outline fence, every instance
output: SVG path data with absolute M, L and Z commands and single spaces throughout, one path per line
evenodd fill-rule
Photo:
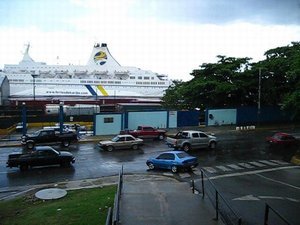
M 204 198 L 206 194 L 208 198 L 211 202 L 215 209 L 216 216 L 216 220 L 220 219 L 219 218 L 219 214 L 221 215 L 224 222 L 228 225 L 240 225 L 242 224 L 242 220 L 240 216 L 238 216 L 236 212 L 232 209 L 224 198 L 220 193 L 215 186 L 210 180 L 203 170 L 201 168 L 201 177 L 202 197 Z
M 114 200 L 114 209 L 112 210 L 111 206 L 108 210 L 106 221 L 105 225 L 120 225 L 120 213 L 119 209 L 120 205 L 121 194 L 123 183 L 123 165 L 119 173 L 118 179 L 118 183 L 117 190 Z
M 266 225 L 275 224 L 274 221 L 272 222 L 269 221 L 271 220 L 270 215 L 271 215 L 270 212 L 274 212 L 273 213 L 272 215 L 276 217 L 274 218 L 273 216 L 272 218 L 276 219 L 276 224 L 278 224 L 279 225 L 283 224 L 281 225 L 291 225 L 287 220 L 274 209 L 268 204 L 266 202 L 265 210 L 264 221 L 264 225 Z M 279 218 L 279 222 L 278 220 Z

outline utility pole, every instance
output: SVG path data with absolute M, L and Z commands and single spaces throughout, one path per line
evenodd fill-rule
M 258 125 L 260 124 L 260 120 L 261 108 L 261 68 L 259 68 L 259 75 L 258 90 L 258 109 L 257 113 Z

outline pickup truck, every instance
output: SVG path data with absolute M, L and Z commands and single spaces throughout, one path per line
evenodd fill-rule
M 58 165 L 65 166 L 69 166 L 70 164 L 75 162 L 75 159 L 71 153 L 62 151 L 57 151 L 51 147 L 47 146 L 39 146 L 34 149 L 34 150 L 27 153 L 15 153 L 9 154 L 7 162 L 7 167 L 18 167 L 22 171 L 26 170 L 30 167 L 39 166 Z
M 154 128 L 150 126 L 138 126 L 136 130 L 124 130 L 120 131 L 120 134 L 129 134 L 137 138 L 150 138 L 162 140 L 165 138 L 166 130 L 158 129 Z
M 78 140 L 76 133 L 72 132 L 64 132 L 61 134 L 52 129 L 41 129 L 43 130 L 39 130 L 32 134 L 27 134 L 22 136 L 21 140 L 21 144 L 28 149 L 33 149 L 36 144 L 42 144 L 49 143 L 47 144 L 54 143 L 60 143 L 64 147 L 68 147 L 72 141 L 73 142 L 74 142 Z
M 168 137 L 166 138 L 166 142 L 169 147 L 173 147 L 175 149 L 181 149 L 187 152 L 191 150 L 191 149 L 202 148 L 209 148 L 213 149 L 216 148 L 217 140 L 218 139 L 214 136 L 200 131 L 187 130 L 189 131 L 183 131 L 179 132 L 173 137 Z

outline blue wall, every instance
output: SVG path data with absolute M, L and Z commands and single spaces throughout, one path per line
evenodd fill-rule
M 290 121 L 290 118 L 288 114 L 280 109 L 280 107 L 273 107 L 269 106 L 271 107 L 263 107 L 262 106 L 260 115 L 258 118 L 258 112 L 257 107 L 241 107 L 237 108 L 237 125 L 250 125 L 258 122 L 263 123 L 272 123 L 285 122 Z
M 207 109 L 206 112 L 207 112 L 206 117 L 206 124 L 207 126 L 222 125 L 229 125 L 236 124 L 237 112 L 237 110 L 235 109 Z
M 117 134 L 120 132 L 123 122 L 123 115 L 119 113 L 114 113 L 116 114 L 109 113 L 111 114 L 97 114 L 95 115 L 94 128 L 94 135 L 106 135 Z M 106 121 L 108 120 L 109 122 Z
M 177 111 L 169 111 L 168 114 L 169 112 L 169 117 L 168 115 L 169 121 L 168 120 L 169 124 L 168 128 L 177 128 Z
M 135 129 L 140 125 L 145 125 L 152 126 L 158 128 L 167 128 L 168 111 L 149 111 L 147 112 L 129 112 L 127 113 L 128 117 L 128 127 L 124 127 L 130 129 Z
M 177 111 L 177 127 L 193 126 L 197 126 L 199 125 L 199 121 L 200 111 Z

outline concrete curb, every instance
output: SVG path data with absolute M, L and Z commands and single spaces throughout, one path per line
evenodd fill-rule
M 49 188 L 59 188 L 67 191 L 94 188 L 101 188 L 105 186 L 117 185 L 118 181 L 118 175 L 114 175 L 110 176 L 88 179 L 69 181 L 65 181 L 54 183 L 36 185 L 26 186 L 17 186 L 9 188 L 0 188 L 0 193 L 12 193 L 0 198 L 0 201 L 9 200 L 13 199 L 17 197 L 22 196 L 29 194 L 35 194 L 37 191 Z M 174 177 L 167 176 L 162 174 L 162 175 L 143 173 L 134 174 L 130 173 L 125 173 L 127 180 L 135 181 L 152 180 L 162 180 L 168 179 L 173 180 L 177 182 L 181 182 Z

